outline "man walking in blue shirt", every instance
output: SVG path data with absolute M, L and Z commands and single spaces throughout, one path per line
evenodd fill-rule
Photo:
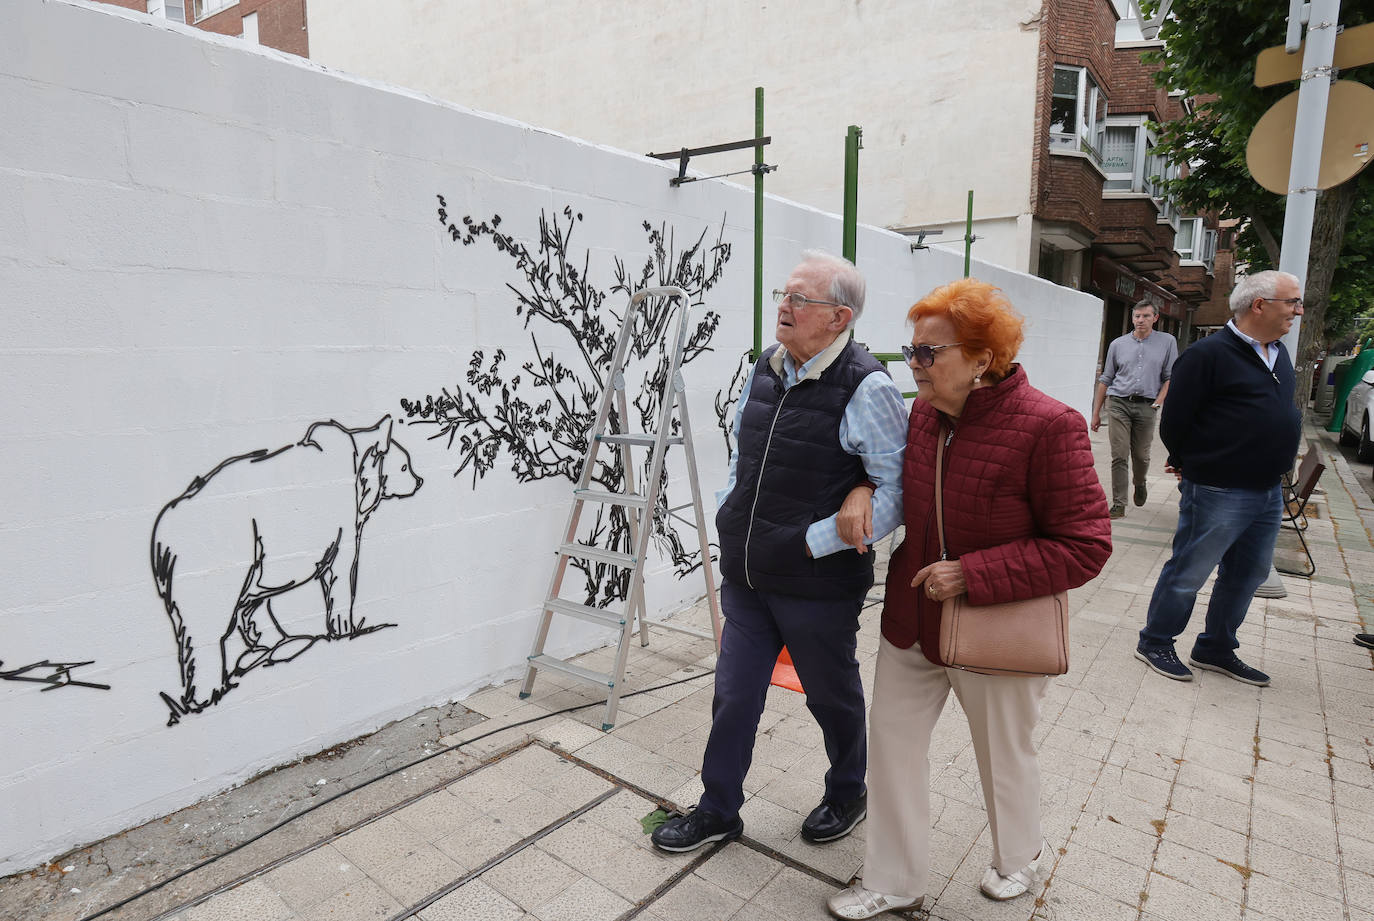
M 1142 506 L 1147 499 L 1147 477 L 1157 413 L 1168 391 L 1171 372 L 1178 353 L 1175 338 L 1152 330 L 1159 316 L 1157 306 L 1143 300 L 1132 309 L 1133 332 L 1115 339 L 1108 348 L 1102 375 L 1098 379 L 1091 418 L 1091 431 L 1099 431 L 1104 403 L 1108 406 L 1109 441 L 1112 458 L 1112 500 L 1110 516 L 1117 519 L 1125 516 L 1128 485 L 1128 456 L 1133 469 L 1135 506 Z
M 866 545 L 892 531 L 901 518 L 901 468 L 908 416 L 901 393 L 879 362 L 850 338 L 848 331 L 862 312 L 866 283 L 851 262 L 809 250 L 776 296 L 778 345 L 763 351 L 746 382 L 733 422 L 737 446 L 726 487 L 718 496 L 722 605 L 726 619 L 716 670 L 712 722 L 701 771 L 704 792 L 696 809 L 655 829 L 651 841 L 662 851 L 681 852 L 742 835 L 743 789 L 774 663 L 785 644 L 806 692 L 806 704 L 820 726 L 830 764 L 823 799 L 802 824 L 802 838 L 816 844 L 845 837 L 866 815 L 866 759 L 865 704 L 856 655 L 859 612 L 873 580 L 873 556 Z M 873 488 L 871 522 L 838 518 L 844 499 L 854 488 Z

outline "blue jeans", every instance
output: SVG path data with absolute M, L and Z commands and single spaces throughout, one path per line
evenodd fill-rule
M 1185 478 L 1180 483 L 1179 517 L 1170 560 L 1164 565 L 1150 601 L 1145 627 L 1139 632 L 1139 649 L 1146 651 L 1173 648 L 1175 638 L 1186 628 L 1199 590 L 1215 567 L 1218 573 L 1207 610 L 1204 631 L 1198 637 L 1193 651 L 1208 655 L 1225 655 L 1238 647 L 1236 633 L 1244 619 L 1255 590 L 1268 578 L 1281 517 L 1281 487 L 1256 490 L 1199 485 Z
M 820 726 L 831 767 L 825 777 L 825 799 L 845 803 L 864 795 L 867 758 L 865 703 L 856 655 L 858 620 L 864 596 L 841 600 L 813 599 L 752 590 L 725 579 L 721 589 L 722 607 L 726 618 L 716 670 L 712 723 L 701 772 L 705 790 L 698 807 L 733 819 L 744 801 L 743 782 L 751 764 L 755 739 L 773 669 L 782 646 L 786 645 L 806 695 L 806 705 Z

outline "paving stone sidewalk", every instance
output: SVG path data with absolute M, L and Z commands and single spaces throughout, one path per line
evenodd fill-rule
M 1273 686 L 1260 690 L 1205 671 L 1187 685 L 1156 676 L 1131 656 L 1155 579 L 1168 554 L 1178 509 L 1172 476 L 1152 477 L 1149 502 L 1113 523 L 1115 552 L 1100 577 L 1072 594 L 1072 669 L 1052 684 L 1036 734 L 1043 774 L 1042 813 L 1054 854 L 1034 892 L 1005 904 L 990 902 L 976 890 L 991 850 L 965 718 L 952 698 L 932 744 L 932 880 L 921 918 L 1116 921 L 1374 921 L 1374 660 L 1350 636 L 1374 628 L 1374 508 L 1352 478 L 1369 473 L 1331 454 L 1331 435 L 1308 431 L 1329 464 L 1307 533 L 1318 569 L 1313 579 L 1285 578 L 1287 598 L 1254 601 L 1241 634 L 1243 656 L 1273 676 Z M 521 701 L 514 681 L 461 702 L 483 719 L 439 740 L 449 751 L 322 807 L 205 869 L 98 917 L 112 919 L 303 921 L 418 918 L 424 921 L 609 921 L 613 919 L 783 921 L 825 918 L 824 899 L 862 866 L 864 825 L 839 842 L 817 847 L 800 840 L 800 822 L 820 798 L 826 761 L 820 735 L 799 694 L 772 688 L 746 787 L 744 840 L 675 857 L 653 851 L 640 820 L 662 805 L 691 806 L 700 794 L 700 760 L 710 722 L 712 649 L 709 642 L 656 632 L 648 649 L 634 648 L 618 725 L 604 734 L 595 691 L 541 674 L 532 698 Z M 177 869 L 139 861 L 138 882 L 45 899 L 22 901 L 24 880 L 2 881 L 0 903 L 32 906 L 0 918 L 83 919 Z M 877 646 L 878 607 L 863 614 L 859 653 L 866 687 L 870 688 Z M 1093 437 L 1099 476 L 1109 482 L 1106 431 Z M 589 668 L 609 668 L 611 649 L 582 657 Z M 704 627 L 705 607 L 678 615 Z M 109 879 L 127 876 L 127 867 L 108 866 Z M 1164 450 L 1156 444 L 1154 468 L 1162 471 Z

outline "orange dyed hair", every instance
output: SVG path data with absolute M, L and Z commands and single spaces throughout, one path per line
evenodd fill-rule
M 910 324 L 923 317 L 944 316 L 952 323 L 966 356 L 972 358 L 983 349 L 991 350 L 992 360 L 984 376 L 996 381 L 1007 375 L 1024 339 L 1023 329 L 1024 317 L 1016 312 L 1000 288 L 973 278 L 964 278 L 936 288 L 910 308 L 907 319 Z

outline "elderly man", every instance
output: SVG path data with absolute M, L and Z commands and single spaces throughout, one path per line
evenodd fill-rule
M 1187 626 L 1198 590 L 1219 563 L 1218 574 L 1207 608 L 1205 626 L 1189 655 L 1189 664 L 1256 686 L 1268 686 L 1269 676 L 1239 659 L 1237 634 L 1255 590 L 1268 576 L 1282 513 L 1280 477 L 1294 464 L 1302 419 L 1294 404 L 1295 372 L 1280 339 L 1304 310 L 1298 280 L 1291 274 L 1267 270 L 1240 280 L 1229 299 L 1233 317 L 1223 329 L 1186 349 L 1175 365 L 1170 396 L 1163 409 L 1160 432 L 1169 454 L 1168 469 L 1180 477 L 1179 517 L 1170 560 L 1164 565 L 1153 593 L 1135 655 L 1157 673 L 1182 682 L 1194 675 L 1176 656 L 1174 640 Z
M 774 663 L 785 644 L 806 692 L 806 705 L 820 726 L 830 764 L 823 799 L 802 824 L 802 837 L 814 844 L 844 838 L 866 815 L 866 746 L 864 697 L 856 657 L 858 617 L 874 573 L 866 544 L 889 533 L 901 520 L 900 478 L 907 414 L 901 393 L 881 365 L 847 333 L 862 311 L 866 283 L 851 262 L 809 250 L 775 297 L 778 303 L 775 345 L 763 352 L 745 383 L 733 423 L 737 446 L 726 487 L 717 497 L 725 626 L 716 670 L 712 725 L 702 765 L 703 794 L 695 811 L 671 820 L 652 833 L 655 847 L 678 853 L 742 834 L 743 789 Z M 852 488 L 873 488 L 871 521 L 836 515 Z
M 1144 300 L 1132 309 L 1133 332 L 1115 339 L 1108 348 L 1102 375 L 1098 379 L 1091 416 L 1091 430 L 1099 431 L 1104 403 L 1108 404 L 1109 438 L 1112 460 L 1112 502 L 1109 516 L 1117 519 L 1125 516 L 1128 485 L 1128 459 L 1133 469 L 1134 505 L 1143 506 L 1147 498 L 1147 478 L 1156 414 L 1168 391 L 1170 374 L 1177 355 L 1176 340 L 1170 335 L 1152 332 L 1159 312 L 1154 304 Z

